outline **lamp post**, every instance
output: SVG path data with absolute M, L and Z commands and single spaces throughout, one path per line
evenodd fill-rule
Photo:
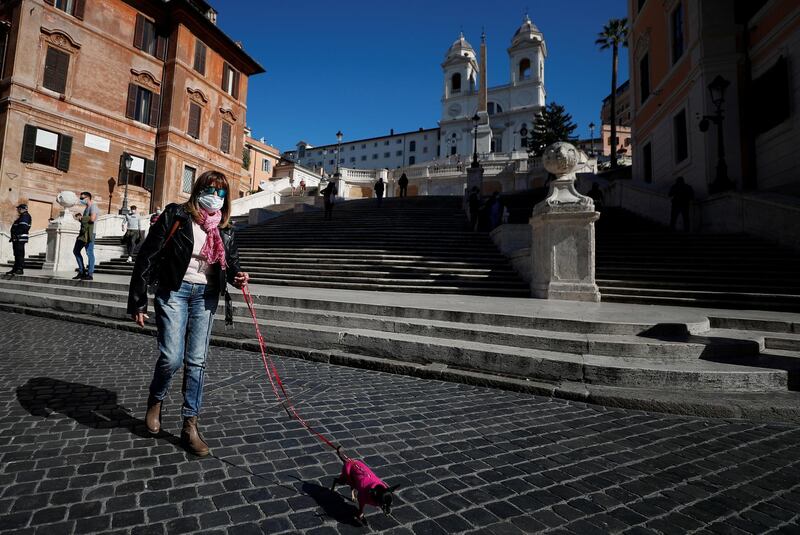
M 479 166 L 477 150 L 477 133 L 478 123 L 480 119 L 477 113 L 472 117 L 472 119 L 474 126 L 474 140 L 473 159 L 471 165 L 472 168 L 478 168 Z
M 718 157 L 715 178 L 713 182 L 709 185 L 709 192 L 713 194 L 730 189 L 734 186 L 733 182 L 728 178 L 724 147 L 723 128 L 723 124 L 724 116 L 722 108 L 725 101 L 724 96 L 726 89 L 731 83 L 718 74 L 708 86 L 711 100 L 715 107 L 715 113 L 712 115 L 703 115 L 698 127 L 702 132 L 706 132 L 709 127 L 709 122 L 715 123 L 717 130 L 717 155 Z
M 120 215 L 129 215 L 128 202 L 128 192 L 129 174 L 133 159 L 132 159 L 131 155 L 126 153 L 123 161 L 126 172 L 125 173 L 125 185 L 123 201 L 122 206 L 119 211 Z
M 591 122 L 590 122 L 588 126 L 590 130 L 590 155 L 594 156 L 594 135 L 595 123 Z
M 339 169 L 340 154 L 341 142 L 343 138 L 343 134 L 340 129 L 336 134 L 337 143 L 337 147 L 335 165 L 334 180 L 335 184 L 335 188 L 338 194 L 339 182 L 341 175 Z

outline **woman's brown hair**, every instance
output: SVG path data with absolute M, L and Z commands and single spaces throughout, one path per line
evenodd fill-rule
M 223 200 L 222 215 L 219 227 L 224 228 L 228 227 L 230 223 L 231 201 L 231 193 L 228 181 L 226 177 L 223 173 L 215 171 L 206 171 L 197 178 L 191 192 L 190 197 L 185 206 L 188 213 L 198 222 L 201 218 L 200 213 L 201 209 L 197 201 L 199 196 L 203 195 L 205 189 L 209 186 L 226 190 L 226 194 Z

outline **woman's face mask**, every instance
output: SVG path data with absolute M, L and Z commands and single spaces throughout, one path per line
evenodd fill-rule
M 198 197 L 198 203 L 202 209 L 208 212 L 214 212 L 219 210 L 223 207 L 224 199 L 219 197 L 214 193 L 209 194 L 205 194 Z

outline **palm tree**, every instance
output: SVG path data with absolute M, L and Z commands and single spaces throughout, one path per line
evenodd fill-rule
M 599 46 L 602 51 L 611 48 L 613 53 L 612 66 L 611 98 L 610 103 L 611 129 L 611 164 L 612 168 L 617 167 L 616 103 L 617 76 L 618 66 L 618 50 L 620 45 L 627 47 L 628 27 L 626 18 L 620 19 L 610 19 L 603 29 L 598 35 L 595 44 Z

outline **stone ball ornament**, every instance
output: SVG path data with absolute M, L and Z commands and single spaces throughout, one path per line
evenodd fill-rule
M 56 200 L 58 204 L 64 208 L 68 208 L 72 207 L 76 205 L 78 201 L 78 197 L 74 192 L 70 191 L 62 191 L 57 195 Z
M 548 172 L 558 176 L 562 176 L 573 172 L 579 163 L 579 153 L 575 146 L 566 142 L 557 142 L 548 146 L 545 150 L 542 159 L 544 167 Z

